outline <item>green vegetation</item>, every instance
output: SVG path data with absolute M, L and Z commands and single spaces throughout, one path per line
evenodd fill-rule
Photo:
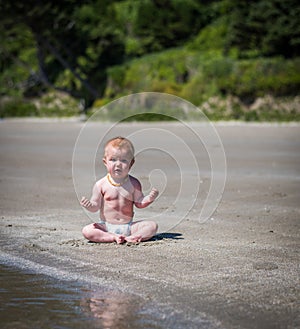
M 88 114 L 93 114 L 102 106 L 121 96 L 148 91 L 172 94 L 183 98 L 201 108 L 210 119 L 217 120 L 236 119 L 250 121 L 268 120 L 273 121 L 299 121 L 300 115 L 299 90 L 300 84 L 300 26 L 298 22 L 300 14 L 300 6 L 297 0 L 257 0 L 253 1 L 237 0 L 200 1 L 196 0 L 112 0 L 86 0 L 78 2 L 74 0 L 44 1 L 42 5 L 35 1 L 0 1 L 0 117 L 23 116 L 68 116 L 77 115 L 83 110 Z M 164 109 L 164 116 L 156 108 L 152 114 L 134 115 L 127 120 L 169 120 L 172 116 L 172 109 Z M 112 120 L 120 115 L 120 109 L 115 109 L 103 114 L 102 120 Z

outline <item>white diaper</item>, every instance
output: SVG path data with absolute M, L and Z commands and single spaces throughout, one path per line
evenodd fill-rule
M 122 224 L 113 224 L 103 221 L 98 222 L 103 225 L 105 225 L 107 232 L 125 236 L 130 236 L 131 234 L 131 229 L 132 221 L 128 222 L 130 223 Z

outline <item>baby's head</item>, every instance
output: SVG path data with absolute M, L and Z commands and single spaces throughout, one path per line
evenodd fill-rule
M 134 147 L 132 143 L 126 138 L 119 136 L 117 137 L 115 137 L 107 141 L 104 148 L 104 158 L 106 158 L 111 150 L 112 149 L 116 149 L 124 151 L 126 151 L 128 157 L 134 162 Z

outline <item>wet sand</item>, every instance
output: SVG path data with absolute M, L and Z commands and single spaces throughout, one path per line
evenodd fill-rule
M 178 188 L 177 170 L 182 170 L 184 180 L 193 182 L 195 173 L 187 168 L 177 168 L 174 164 L 166 174 L 167 184 L 159 200 L 140 214 L 146 218 L 157 216 L 162 228 L 159 235 L 150 241 L 136 245 L 96 244 L 85 241 L 81 235 L 81 228 L 92 221 L 79 206 L 73 183 L 72 160 L 75 143 L 79 133 L 84 124 L 79 122 L 23 121 L 8 120 L 0 122 L 1 158 L 0 164 L 1 176 L 0 202 L 1 208 L 1 260 L 20 266 L 32 267 L 41 272 L 63 279 L 81 280 L 130 292 L 159 305 L 168 306 L 173 315 L 177 312 L 189 319 L 204 319 L 210 322 L 210 327 L 231 328 L 300 328 L 299 301 L 300 151 L 300 125 L 219 124 L 215 126 L 224 146 L 227 164 L 227 175 L 224 193 L 216 211 L 206 222 L 198 223 L 202 202 L 196 201 L 177 226 L 178 214 L 189 201 L 190 195 L 175 199 Z M 164 167 L 174 163 L 169 159 L 164 159 L 159 152 L 141 153 L 135 166 L 134 173 L 147 188 L 147 169 Z M 88 195 L 94 182 L 89 169 L 90 153 L 95 151 L 91 148 L 79 154 L 76 160 L 77 170 L 82 169 L 82 177 L 78 178 L 80 191 Z M 118 128 L 119 135 L 125 135 L 155 127 L 156 124 L 125 124 Z M 168 129 L 182 138 L 190 138 L 188 132 L 179 124 L 157 124 L 162 129 Z M 207 164 L 199 155 L 198 163 L 203 164 L 202 182 L 204 191 L 208 189 L 209 176 Z M 106 133 L 111 125 L 94 123 L 94 129 L 101 135 Z M 205 129 L 200 124 L 191 124 L 195 132 Z M 180 152 L 174 152 L 178 159 L 174 162 L 180 163 Z M 104 172 L 101 167 L 97 175 L 101 176 Z M 166 208 L 165 218 L 159 218 Z M 192 152 L 197 155 L 197 144 Z M 171 228 L 167 233 L 163 228 Z M 200 191 L 199 200 L 203 197 Z

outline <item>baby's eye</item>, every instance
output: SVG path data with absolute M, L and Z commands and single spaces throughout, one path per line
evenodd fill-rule
M 124 159 L 122 159 L 121 162 L 125 164 L 128 163 L 128 160 Z

